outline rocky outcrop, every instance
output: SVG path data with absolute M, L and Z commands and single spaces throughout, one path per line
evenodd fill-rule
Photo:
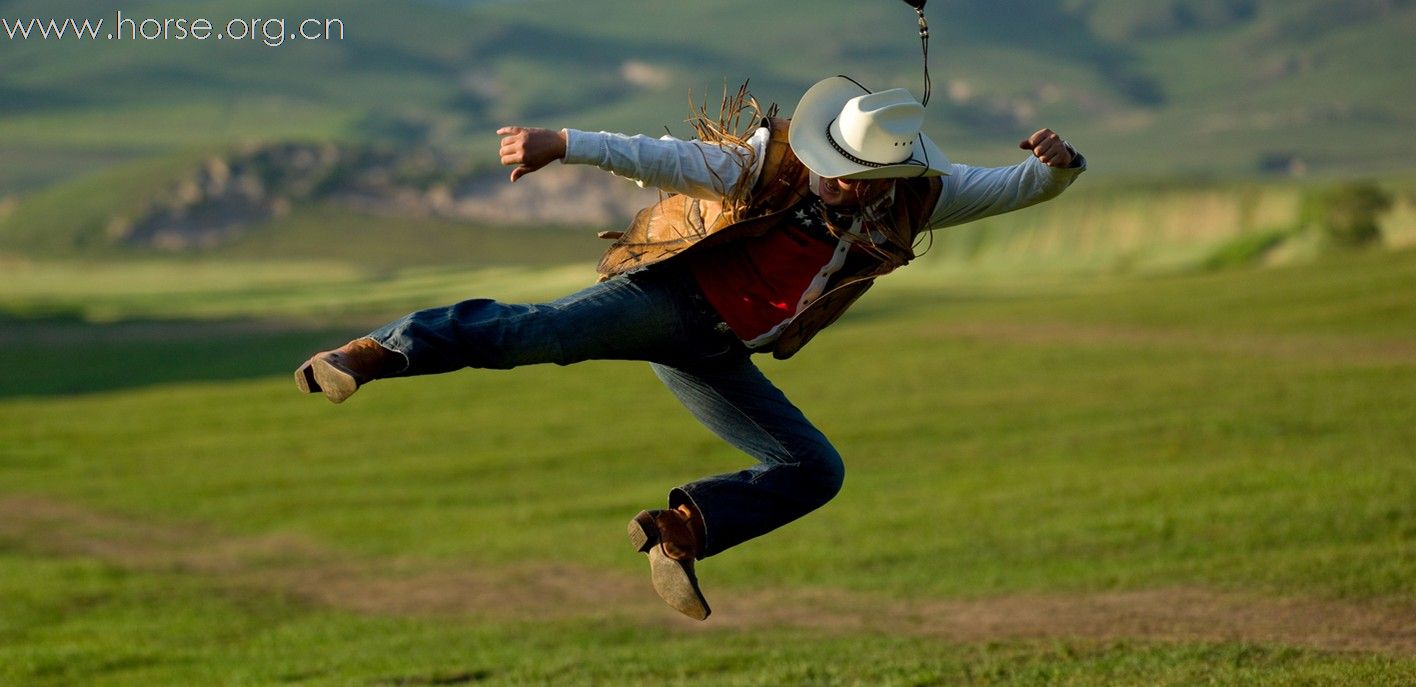
M 658 193 L 594 169 L 553 164 L 512 185 L 502 170 L 475 170 L 468 161 L 431 149 L 403 150 L 322 144 L 280 143 L 245 147 L 206 160 L 145 203 L 135 215 L 110 218 L 106 228 L 109 241 L 175 251 L 218 246 L 254 226 L 285 214 L 302 203 L 328 203 L 362 212 L 393 217 L 436 217 L 479 224 L 512 225 L 551 225 L 619 228 L 639 209 L 657 200 Z
M 457 181 L 436 183 L 423 188 L 403 187 L 391 195 L 380 189 L 355 188 L 335 196 L 337 202 L 365 212 L 396 216 L 433 216 L 481 224 L 516 225 L 619 227 L 625 225 L 637 210 L 656 201 L 659 192 L 641 188 L 629 181 L 593 168 L 552 164 L 512 185 L 503 172 L 476 174 Z

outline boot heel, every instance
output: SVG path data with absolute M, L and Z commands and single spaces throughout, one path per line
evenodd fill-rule
M 305 394 L 318 393 L 322 391 L 314 377 L 312 364 L 307 362 L 298 369 L 295 374 L 295 379 L 298 389 Z
M 631 545 L 639 552 L 643 553 L 649 551 L 658 541 L 658 528 L 651 513 L 647 511 L 642 511 L 631 520 L 628 525 L 628 533 Z

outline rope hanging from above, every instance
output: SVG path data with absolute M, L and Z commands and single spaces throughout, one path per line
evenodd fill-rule
M 918 18 L 918 30 L 921 43 L 923 62 L 924 88 L 921 105 L 928 106 L 932 89 L 932 85 L 929 70 L 928 50 L 929 36 L 929 30 L 927 20 L 924 13 L 924 6 L 928 0 L 902 0 L 915 10 Z

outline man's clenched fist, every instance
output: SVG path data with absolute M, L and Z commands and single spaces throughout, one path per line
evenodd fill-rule
M 520 178 L 543 167 L 553 161 L 564 157 L 566 150 L 566 135 L 563 131 L 555 131 L 547 129 L 506 126 L 497 130 L 497 134 L 502 136 L 500 147 L 500 161 L 503 166 L 515 166 L 510 175 L 510 181 L 515 182 Z
M 1059 135 L 1050 129 L 1045 128 L 1038 131 L 1019 143 L 1019 147 L 1030 152 L 1046 165 L 1058 168 L 1065 168 L 1071 165 L 1073 161 L 1073 153 Z

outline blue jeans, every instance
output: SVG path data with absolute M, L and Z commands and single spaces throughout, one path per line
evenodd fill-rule
M 396 376 L 445 373 L 467 367 L 498 369 L 541 363 L 565 365 L 592 359 L 643 360 L 698 420 L 727 442 L 756 459 L 758 464 L 735 472 L 705 478 L 673 489 L 668 496 L 671 508 L 688 502 L 701 512 L 707 529 L 702 557 L 710 556 L 795 520 L 831 500 L 840 490 L 845 470 L 841 458 L 823 434 L 752 364 L 750 351 L 728 331 L 687 272 L 668 266 L 657 266 L 602 282 L 556 301 L 542 304 L 506 304 L 483 298 L 416 312 L 382 327 L 368 336 L 407 357 L 409 367 Z

